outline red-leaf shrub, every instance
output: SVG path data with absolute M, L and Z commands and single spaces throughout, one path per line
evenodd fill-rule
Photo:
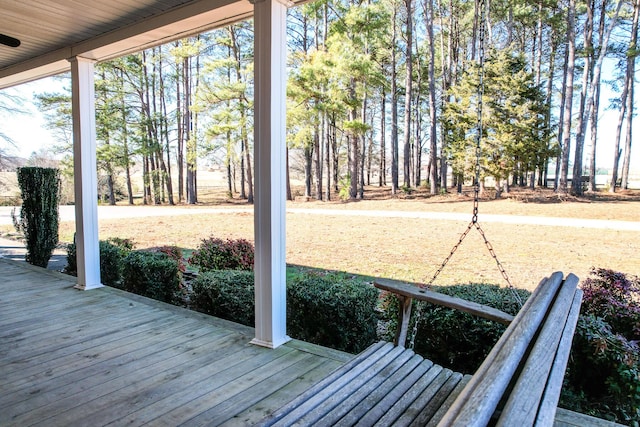
M 219 238 L 211 237 L 202 240 L 200 246 L 192 254 L 188 261 L 192 265 L 199 267 L 201 271 L 224 270 L 253 270 L 255 250 L 252 243 L 244 239 L 230 239 L 224 240 Z

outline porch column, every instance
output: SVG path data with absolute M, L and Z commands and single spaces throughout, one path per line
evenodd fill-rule
M 254 195 L 255 271 L 255 337 L 251 343 L 271 348 L 275 348 L 291 339 L 286 334 L 286 263 L 285 240 L 286 236 L 285 219 L 286 210 L 285 185 L 285 147 L 286 49 L 286 23 L 287 3 L 279 0 L 254 0 L 254 11 L 255 84 L 254 141 L 255 189 Z
M 74 181 L 76 234 L 75 238 L 77 258 L 77 283 L 75 287 L 82 290 L 87 290 L 102 287 L 100 280 L 100 271 L 97 206 L 96 134 L 95 123 L 94 74 L 94 60 L 79 57 L 74 57 L 69 60 L 71 64 L 72 88 L 73 151 L 74 157 Z

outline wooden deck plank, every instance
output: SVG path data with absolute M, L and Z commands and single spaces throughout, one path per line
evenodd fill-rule
M 15 388 L 13 400 L 25 389 L 29 390 L 29 395 L 34 394 L 29 384 L 35 381 L 39 381 L 38 393 L 49 392 L 54 393 L 67 384 L 73 384 L 86 379 L 90 382 L 93 376 L 100 374 L 103 370 L 108 370 L 138 359 L 154 356 L 153 351 L 159 351 L 186 343 L 191 347 L 202 337 L 206 339 L 215 338 L 220 334 L 213 333 L 207 328 L 201 328 L 194 330 L 184 328 L 180 329 L 172 329 L 163 334 L 154 335 L 151 339 L 144 339 L 137 334 L 130 337 L 132 341 L 121 340 L 117 344 L 107 343 L 100 346 L 90 348 L 77 353 L 73 353 L 50 362 L 45 361 L 46 369 L 44 373 L 41 366 L 35 366 L 32 372 L 25 372 L 25 376 L 22 380 L 11 383 Z M 167 334 L 175 331 L 175 336 Z M 90 384 L 84 383 L 85 388 Z
M 144 372 L 144 369 L 152 369 L 156 372 L 158 365 L 172 358 L 184 354 L 184 343 L 189 343 L 191 354 L 195 356 L 209 351 L 208 345 L 215 341 L 221 342 L 229 338 L 230 334 L 209 335 L 202 335 L 194 339 L 186 334 L 182 340 L 177 340 L 169 347 L 163 342 L 101 362 L 79 368 L 70 374 L 40 381 L 37 388 L 29 385 L 17 391 L 10 400 L 14 401 L 12 407 L 12 412 L 17 414 L 31 412 L 30 418 L 40 418 L 53 415 L 78 405 L 83 401 L 82 397 L 83 393 L 91 392 L 96 398 L 133 383 L 140 378 L 148 378 L 149 374 Z M 180 360 L 175 364 L 179 365 L 184 362 Z M 126 371 L 120 368 L 126 366 Z
M 39 364 L 49 362 L 59 357 L 63 357 L 69 354 L 74 354 L 81 350 L 89 349 L 97 345 L 115 342 L 125 339 L 131 335 L 131 331 L 141 327 L 153 328 L 156 323 L 167 326 L 171 323 L 162 318 L 162 313 L 154 314 L 146 313 L 133 317 L 131 324 L 124 322 L 105 323 L 97 325 L 89 323 L 79 327 L 70 326 L 68 331 L 60 335 L 55 334 L 45 339 L 30 340 L 26 342 L 22 341 L 21 345 L 13 351 L 8 351 L 4 358 L 4 364 L 24 364 L 28 362 L 33 367 Z
M 108 287 L 87 291 L 74 290 L 75 278 L 33 267 L 21 262 L 0 259 L 0 277 L 6 278 L 0 284 L 0 365 L 0 426 L 120 425 L 128 419 L 137 425 L 175 420 L 197 424 L 247 425 L 244 420 L 258 421 L 351 359 L 352 355 L 297 341 L 272 350 L 248 344 L 254 334 L 251 328 L 147 299 Z
M 190 426 L 217 425 L 225 421 L 232 415 L 230 411 L 236 411 L 245 407 L 255 398 L 254 393 L 261 394 L 272 392 L 272 381 L 286 383 L 319 364 L 316 358 L 311 355 L 298 352 L 292 352 L 279 360 L 273 361 L 266 365 L 261 369 L 247 372 L 235 379 L 231 384 L 224 386 L 224 394 L 218 390 L 213 390 L 191 402 L 194 408 L 204 410 L 197 416 L 189 419 L 183 408 L 178 408 L 153 421 L 156 425 L 169 427 L 185 423 Z
M 97 418 L 99 423 L 105 425 L 112 423 L 116 425 L 137 425 L 153 420 L 158 423 L 158 417 L 166 418 L 166 414 L 185 406 L 184 410 L 196 415 L 202 412 L 201 402 L 197 400 L 207 393 L 217 393 L 223 395 L 227 393 L 226 388 L 233 386 L 233 380 L 239 378 L 248 371 L 258 370 L 265 365 L 281 358 L 292 352 L 289 348 L 281 347 L 266 353 L 260 349 L 247 346 L 244 351 L 237 351 L 225 357 L 217 359 L 206 365 L 185 373 L 178 377 L 166 377 L 146 389 L 144 394 L 135 393 L 136 399 L 130 399 L 127 392 L 119 401 L 114 402 L 117 407 L 121 408 L 124 417 L 116 415 L 110 406 L 101 413 L 92 413 L 85 419 L 78 419 L 78 423 L 90 422 Z M 195 401 L 198 407 L 193 409 Z
M 279 408 L 289 401 L 286 397 L 284 390 L 281 388 L 274 392 L 264 396 L 256 396 L 261 400 L 257 400 L 254 405 L 228 419 L 219 425 L 227 427 L 241 427 L 258 425 L 265 417 L 269 416 L 273 412 L 268 408 Z M 300 395 L 326 377 L 327 371 L 331 372 L 336 370 L 342 366 L 342 362 L 330 359 L 323 359 L 323 363 L 317 367 L 300 376 L 286 386 L 286 391 L 295 396 Z
M 46 424 L 48 418 L 53 416 L 56 421 L 68 425 L 82 424 L 78 419 L 83 418 L 88 414 L 92 414 L 92 421 L 82 421 L 94 425 L 105 425 L 113 418 L 120 418 L 128 413 L 123 411 L 127 400 L 142 399 L 146 393 L 158 384 L 173 380 L 178 380 L 184 376 L 186 371 L 199 369 L 203 365 L 211 363 L 225 354 L 232 354 L 236 352 L 237 336 L 225 335 L 204 345 L 200 348 L 188 351 L 189 357 L 185 357 L 184 348 L 179 349 L 176 355 L 165 354 L 161 357 L 157 356 L 155 360 L 144 358 L 141 362 L 137 361 L 125 368 L 126 374 L 119 373 L 115 378 L 101 380 L 80 392 L 51 403 L 48 407 L 34 411 L 24 416 L 25 421 L 39 420 Z M 78 398 L 83 393 L 89 393 L 91 400 Z M 87 385 L 83 381 L 83 388 Z M 140 368 L 135 370 L 136 365 Z M 47 412 L 49 408 L 54 409 Z

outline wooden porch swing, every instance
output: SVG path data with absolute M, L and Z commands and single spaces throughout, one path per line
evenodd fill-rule
M 374 284 L 379 289 L 394 293 L 400 298 L 399 320 L 395 344 L 378 342 L 316 385 L 263 420 L 262 426 L 460 426 L 550 426 L 554 424 L 559 397 L 582 299 L 582 291 L 577 288 L 578 278 L 571 273 L 565 278 L 560 271 L 542 280 L 515 317 L 494 308 L 431 291 L 425 288 L 390 280 L 376 280 Z M 422 306 L 418 304 L 412 335 L 406 348 L 413 299 L 459 310 L 507 325 L 506 330 L 473 376 L 454 372 L 419 356 L 412 351 Z M 478 113 L 473 217 L 467 228 L 428 284 L 432 284 L 468 234 L 474 228 L 481 234 L 488 249 L 517 300 L 520 299 L 478 222 L 483 86 L 485 3 L 480 0 L 480 38 L 479 47 L 480 81 L 478 92 Z

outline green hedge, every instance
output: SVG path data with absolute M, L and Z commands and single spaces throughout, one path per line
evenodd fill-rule
M 193 298 L 192 302 L 197 310 L 211 315 L 253 327 L 255 323 L 254 296 L 254 275 L 252 271 L 232 270 L 202 272 L 192 283 L 193 291 Z
M 100 259 L 100 273 L 101 283 L 109 286 L 122 288 L 122 260 L 132 249 L 133 245 L 130 241 L 121 239 L 114 239 L 99 242 Z M 67 265 L 63 271 L 67 274 L 77 276 L 77 250 L 75 242 L 67 245 Z
M 459 372 L 472 374 L 480 365 L 507 327 L 504 325 L 453 309 L 424 303 L 415 342 L 414 350 L 428 359 Z M 468 284 L 449 286 L 431 286 L 432 291 L 454 296 L 496 308 L 510 314 L 515 315 L 521 306 L 514 296 L 513 291 L 518 293 L 522 301 L 526 300 L 530 294 L 527 290 L 503 288 L 495 285 L 481 284 Z M 383 307 L 385 312 L 385 317 L 391 321 L 386 339 L 392 341 L 396 332 L 398 303 L 395 297 L 388 294 L 385 298 L 386 303 Z M 411 318 L 409 333 L 412 334 L 415 318 Z M 412 314 L 417 313 L 415 307 Z
M 34 167 L 17 168 L 17 178 L 21 191 L 22 205 L 19 219 L 13 216 L 14 224 L 17 231 L 23 233 L 27 251 L 25 259 L 30 264 L 46 268 L 50 258 L 58 242 L 58 208 L 60 181 L 58 169 Z
M 158 253 L 139 251 L 132 251 L 122 259 L 122 289 L 141 295 L 162 301 L 171 303 L 179 300 L 179 294 L 181 290 L 181 279 L 179 269 L 178 262 L 167 255 L 163 253 Z
M 292 278 L 287 287 L 287 329 L 290 336 L 305 341 L 357 354 L 377 340 L 376 328 L 377 320 L 376 309 L 379 291 L 370 284 L 341 274 L 330 274 L 306 273 Z
M 361 351 L 376 340 L 377 315 L 375 311 L 379 292 L 369 284 L 337 274 L 324 275 L 309 273 L 304 273 L 290 280 L 287 285 L 287 331 L 290 336 L 302 340 L 337 349 L 356 353 Z M 196 309 L 209 314 L 250 326 L 255 325 L 254 290 L 254 279 L 253 272 L 232 270 L 201 273 L 193 283 L 193 302 Z

